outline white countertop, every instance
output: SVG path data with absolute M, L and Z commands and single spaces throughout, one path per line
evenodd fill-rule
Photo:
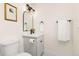
M 24 32 L 26 33 L 23 33 L 23 36 L 32 37 L 38 37 L 44 34 L 42 33 L 36 33 L 32 34 L 28 33 Z

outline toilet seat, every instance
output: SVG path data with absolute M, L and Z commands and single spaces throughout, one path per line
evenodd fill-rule
M 16 56 L 33 56 L 31 54 L 27 53 L 21 53 Z

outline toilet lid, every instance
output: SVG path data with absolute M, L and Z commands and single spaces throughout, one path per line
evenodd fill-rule
M 31 54 L 27 53 L 21 53 L 17 56 L 33 56 Z

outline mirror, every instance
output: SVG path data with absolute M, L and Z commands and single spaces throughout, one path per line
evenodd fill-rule
M 28 31 L 30 31 L 30 34 L 34 34 L 35 31 L 34 26 L 34 18 L 33 13 L 34 15 L 35 10 L 27 4 L 26 5 L 27 8 L 26 11 L 23 12 L 23 32 Z
M 29 12 L 28 11 L 24 11 L 23 16 L 23 31 L 25 32 L 26 31 L 30 31 L 31 28 L 32 30 L 32 14 Z

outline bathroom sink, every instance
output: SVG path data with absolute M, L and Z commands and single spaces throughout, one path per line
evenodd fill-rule
M 42 33 L 37 33 L 33 34 L 27 33 L 23 33 L 23 36 L 32 37 L 38 37 L 42 35 L 44 34 Z

